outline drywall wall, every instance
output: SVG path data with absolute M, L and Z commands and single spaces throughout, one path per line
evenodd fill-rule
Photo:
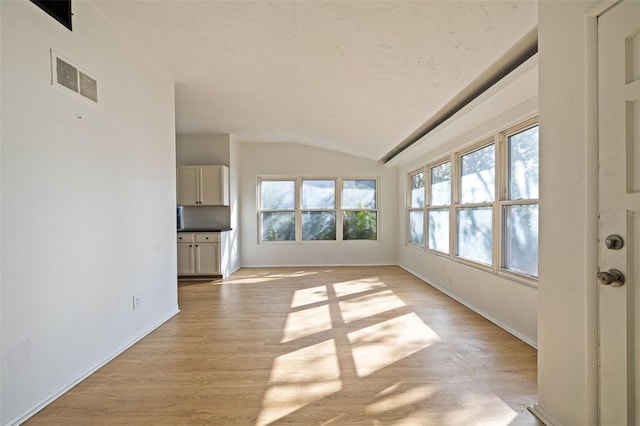
M 176 163 L 178 166 L 187 165 L 225 165 L 229 166 L 230 156 L 230 146 L 229 148 L 230 135 L 226 134 L 212 134 L 202 135 L 178 134 L 176 137 Z
M 229 183 L 230 189 L 229 224 L 232 230 L 225 233 L 226 244 L 223 244 L 222 263 L 224 268 L 222 272 L 225 277 L 238 270 L 242 265 L 242 261 L 239 246 L 239 238 L 241 233 L 240 222 L 240 207 L 239 198 L 241 161 L 239 155 L 239 144 L 235 135 L 230 135 L 229 146 L 229 158 L 230 170 Z
M 595 279 L 597 248 L 597 207 L 592 201 L 597 198 L 597 165 L 596 161 L 597 144 L 587 130 L 592 120 L 587 119 L 587 109 L 596 107 L 587 89 L 587 12 L 593 3 L 584 1 L 539 2 L 539 56 L 541 169 L 540 178 L 540 265 L 539 304 L 538 405 L 561 425 L 595 425 L 597 421 L 596 381 L 597 377 L 596 301 L 595 296 L 597 284 Z
M 299 144 L 281 143 L 241 143 L 239 148 L 240 172 L 240 203 L 241 207 L 240 224 L 241 233 L 240 244 L 243 266 L 354 265 L 387 264 L 397 264 L 397 170 L 393 167 L 385 167 L 377 162 L 353 156 L 315 148 Z M 282 242 L 258 243 L 257 194 L 257 180 L 259 176 L 349 177 L 379 177 L 379 185 L 378 194 L 379 208 L 378 241 L 338 241 Z
M 73 32 L 67 30 L 29 1 L 1 1 L 1 123 L 1 277 L 1 338 L 2 406 L 0 423 L 4 425 L 21 421 L 177 312 L 175 209 L 175 136 L 174 85 L 171 76 L 151 63 L 112 27 L 90 2 L 74 2 Z M 51 47 L 98 79 L 99 101 L 97 106 L 51 83 Z M 133 295 L 140 295 L 141 309 L 133 311 Z
M 176 137 L 176 166 L 191 165 L 223 165 L 230 166 L 230 135 L 226 134 L 192 135 L 179 133 Z M 183 211 L 184 224 L 186 228 L 225 228 L 230 226 L 230 207 L 222 206 L 184 206 Z
M 538 103 L 537 94 L 538 72 L 537 57 L 533 57 L 502 81 L 462 110 L 436 130 L 425 137 L 392 162 L 399 167 L 399 178 L 397 191 L 400 195 L 399 207 L 398 258 L 399 265 L 482 315 L 531 345 L 537 347 L 537 289 L 535 283 L 528 283 L 514 279 L 509 276 L 479 269 L 407 244 L 407 226 L 406 201 L 408 174 L 415 170 L 493 135 L 497 132 L 536 116 Z

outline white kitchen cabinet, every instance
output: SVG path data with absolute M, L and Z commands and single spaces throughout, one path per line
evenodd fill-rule
M 178 276 L 220 275 L 221 271 L 220 264 L 220 233 L 190 233 L 184 232 L 178 234 L 177 252 L 178 264 Z
M 229 170 L 227 166 L 221 165 L 214 166 L 181 166 L 177 168 L 177 204 L 184 206 L 229 206 Z
M 177 269 L 178 275 L 190 275 L 194 274 L 195 270 L 195 259 L 194 257 L 195 253 L 193 249 L 193 243 L 177 243 Z

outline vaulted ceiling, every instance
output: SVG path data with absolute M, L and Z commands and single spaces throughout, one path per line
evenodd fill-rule
M 248 1 L 98 1 L 98 6 L 107 17 L 145 51 L 162 62 L 176 80 L 176 132 L 194 134 L 221 133 L 235 134 L 240 141 L 297 142 L 379 160 L 424 123 L 537 25 L 537 3 L 533 1 Z

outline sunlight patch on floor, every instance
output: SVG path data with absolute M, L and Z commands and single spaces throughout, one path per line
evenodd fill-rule
M 365 377 L 381 369 L 405 358 L 439 341 L 440 337 L 413 312 L 384 322 L 349 333 L 348 338 L 352 347 L 352 352 L 357 371 L 359 377 Z
M 332 329 L 332 322 L 328 304 L 295 312 L 290 312 L 287 317 L 286 323 L 284 329 L 284 334 L 281 343 L 283 343 L 310 336 L 316 333 Z
M 342 282 L 332 284 L 337 297 L 342 297 L 354 294 L 388 287 L 377 277 L 373 277 L 371 278 L 366 278 L 355 280 Z
M 329 299 L 328 298 L 326 286 L 323 285 L 321 286 L 297 290 L 295 291 L 292 299 L 291 308 L 295 308 L 311 304 L 325 302 Z
M 352 298 L 339 302 L 339 306 L 341 311 L 344 322 L 348 323 L 371 316 L 400 307 L 406 306 L 404 302 L 399 298 L 390 290 L 383 291 Z
M 436 390 L 434 386 L 422 385 L 416 385 L 415 387 L 402 391 L 400 386 L 394 386 L 395 389 L 379 394 L 378 399 L 374 402 L 368 405 L 364 411 L 368 414 L 378 414 L 400 409 L 415 403 L 421 402 L 426 400 L 434 394 Z
M 270 380 L 272 384 L 267 391 L 263 400 L 263 405 L 257 422 L 257 426 L 265 426 L 333 393 L 340 391 L 342 388 L 335 341 L 332 339 L 285 354 L 276 358 L 271 374 Z
M 483 418 L 487 419 L 491 419 L 492 424 L 510 424 L 517 416 L 517 412 L 512 409 L 501 399 L 495 395 L 471 395 L 463 402 L 457 410 L 451 410 L 447 413 L 446 418 L 447 424 L 469 424 Z

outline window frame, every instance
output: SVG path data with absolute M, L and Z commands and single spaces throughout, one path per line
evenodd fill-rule
M 378 177 L 370 177 L 366 176 L 362 177 L 350 177 L 339 177 L 337 180 L 339 187 L 339 197 L 338 211 L 340 227 L 339 232 L 340 237 L 339 241 L 348 242 L 364 242 L 362 241 L 376 242 L 380 241 L 380 233 L 381 227 L 379 226 L 380 220 L 379 195 L 379 181 Z M 375 209 L 368 208 L 356 209 L 346 208 L 342 208 L 344 181 L 349 181 L 351 180 L 359 180 L 368 181 L 370 180 L 375 181 Z M 343 225 L 344 221 L 343 214 L 345 212 L 357 212 L 360 211 L 376 211 L 376 239 L 344 239 L 344 234 Z
M 297 176 L 285 175 L 258 175 L 256 187 L 257 197 L 256 213 L 257 219 L 257 244 L 303 244 L 349 242 L 379 242 L 381 231 L 380 223 L 381 219 L 380 206 L 380 179 L 376 176 L 333 176 L 301 175 Z M 336 212 L 336 239 L 307 240 L 303 239 L 303 229 L 302 216 L 304 212 L 317 212 L 320 211 Z M 343 239 L 343 212 L 350 211 L 376 211 L 376 239 Z M 294 212 L 295 236 L 294 240 L 262 240 L 262 214 L 266 212 Z M 357 209 L 342 208 L 343 190 L 343 182 L 352 180 L 375 181 L 375 208 Z M 307 209 L 302 207 L 303 197 L 303 181 L 335 181 L 335 209 Z M 262 209 L 262 183 L 269 181 L 294 181 L 294 209 Z
M 534 199 L 509 200 L 510 161 L 509 156 L 509 137 L 540 125 L 538 115 L 531 116 L 512 122 L 474 141 L 432 161 L 419 168 L 414 168 L 407 173 L 406 183 L 407 185 L 405 205 L 406 213 L 405 246 L 437 256 L 527 285 L 536 287 L 540 278 L 505 268 L 504 258 L 506 250 L 506 221 L 504 212 L 507 205 L 537 205 L 539 212 L 540 204 L 539 196 Z M 495 153 L 495 185 L 493 202 L 461 203 L 461 169 L 463 156 L 483 148 L 492 144 L 494 145 Z M 475 207 L 490 207 L 492 214 L 491 265 L 486 264 L 459 256 L 458 225 L 460 209 Z M 449 206 L 449 253 L 445 253 L 429 248 L 429 228 L 428 217 L 429 211 L 442 209 L 448 206 L 431 206 L 431 169 L 447 162 L 451 162 L 451 202 Z M 410 242 L 410 212 L 421 208 L 411 208 L 411 176 L 421 171 L 425 171 L 425 197 L 423 235 L 424 242 L 422 246 Z
M 282 244 L 289 244 L 296 241 L 298 235 L 298 227 L 300 224 L 296 210 L 296 206 L 299 204 L 297 186 L 295 179 L 287 176 L 269 176 L 267 177 L 258 177 L 257 194 L 257 238 L 259 243 L 264 242 Z M 281 181 L 294 181 L 294 209 L 262 209 L 262 183 L 266 181 L 268 182 Z M 294 235 L 296 239 L 292 240 L 264 240 L 262 237 L 263 233 L 262 224 L 262 213 L 270 213 L 287 212 L 285 213 L 294 212 Z
M 437 161 L 431 163 L 426 167 L 427 171 L 426 180 L 426 186 L 428 193 L 428 197 L 425 208 L 425 227 L 424 231 L 425 237 L 425 249 L 429 252 L 438 255 L 448 257 L 453 253 L 453 230 L 452 221 L 454 218 L 454 202 L 455 198 L 454 191 L 454 181 L 455 166 L 450 156 L 445 158 L 441 158 Z M 449 212 L 449 221 L 448 225 L 449 239 L 449 245 L 447 253 L 429 247 L 429 212 L 435 210 L 443 210 L 448 208 Z M 432 169 L 443 165 L 449 162 L 451 175 L 450 186 L 450 197 L 449 204 L 439 205 L 433 205 L 432 200 Z
M 500 150 L 496 141 L 496 137 L 493 135 L 454 153 L 455 165 L 455 176 L 452 170 L 453 185 L 455 189 L 455 196 L 453 217 L 450 222 L 453 227 L 453 250 L 451 256 L 459 262 L 492 272 L 496 271 L 495 265 L 496 259 L 496 216 L 495 207 L 499 192 L 500 170 L 499 172 Z M 487 207 L 491 208 L 492 216 L 491 264 L 487 264 L 468 258 L 458 255 L 459 246 L 458 235 L 458 219 L 460 210 L 476 208 L 485 208 Z M 461 198 L 462 157 L 485 148 L 492 145 L 494 146 L 494 199 L 491 201 L 480 202 L 462 203 Z
M 497 208 L 497 214 L 500 215 L 500 221 L 498 225 L 500 226 L 500 241 L 497 242 L 498 248 L 496 263 L 496 267 L 500 273 L 522 279 L 538 281 L 539 276 L 536 277 L 508 269 L 504 265 L 506 230 L 505 207 L 517 205 L 537 205 L 539 210 L 540 205 L 539 198 L 533 198 L 509 200 L 510 172 L 509 137 L 539 126 L 539 119 L 536 117 L 510 127 L 499 133 L 499 142 L 501 146 L 502 158 L 501 167 L 503 171 L 501 178 L 500 187 L 501 191 Z M 539 226 L 538 228 L 538 239 L 539 237 Z M 540 169 L 538 162 L 538 170 Z
M 408 226 L 405 239 L 408 245 L 412 247 L 423 248 L 428 247 L 426 233 L 427 227 L 426 208 L 428 204 L 428 175 L 427 170 L 429 170 L 428 166 L 424 166 L 421 168 L 409 172 L 407 186 L 408 189 L 406 203 L 407 214 L 406 218 Z M 411 236 L 410 219 L 411 213 L 418 211 L 423 213 L 422 224 L 422 232 L 423 236 L 422 240 L 422 244 L 417 244 L 411 241 Z M 413 207 L 412 202 L 413 192 L 412 177 L 420 173 L 424 173 L 423 201 L 423 205 L 420 207 Z
M 295 211 L 299 210 L 300 222 L 300 233 L 299 237 L 301 242 L 311 242 L 322 241 L 326 242 L 331 241 L 337 241 L 339 233 L 338 226 L 339 217 L 338 216 L 338 187 L 337 189 L 338 182 L 338 178 L 328 178 L 306 177 L 299 177 L 299 186 L 297 187 L 299 195 L 299 203 L 296 203 Z M 313 212 L 333 212 L 335 215 L 335 227 L 336 235 L 334 239 L 319 239 L 315 240 L 311 239 L 304 239 L 304 235 L 303 233 L 304 229 L 303 216 L 306 212 L 312 213 Z M 305 181 L 333 181 L 334 185 L 334 209 L 308 208 L 304 208 L 303 204 L 304 200 L 304 194 L 303 187 Z M 297 228 L 296 230 L 296 238 L 298 237 Z

